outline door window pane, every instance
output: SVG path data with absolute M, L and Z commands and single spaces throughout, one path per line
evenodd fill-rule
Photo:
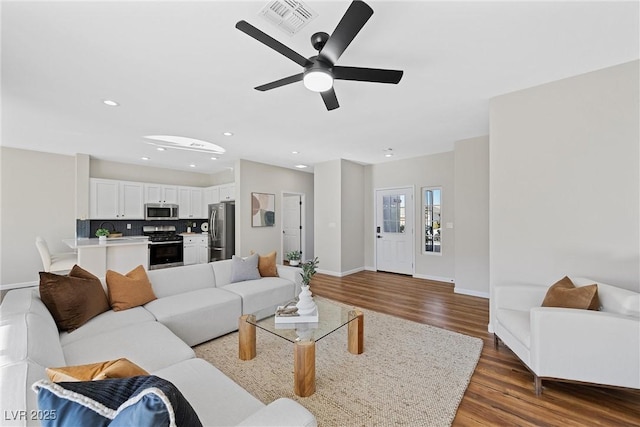
M 405 195 L 391 195 L 389 196 L 383 196 L 383 229 L 385 233 L 405 233 Z
M 423 198 L 424 216 L 424 240 L 425 244 L 424 251 L 430 253 L 441 253 L 441 188 L 428 188 L 424 190 Z

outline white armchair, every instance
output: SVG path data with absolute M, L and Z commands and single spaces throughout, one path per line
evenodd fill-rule
M 536 394 L 542 393 L 542 379 L 552 379 L 640 389 L 640 293 L 631 291 L 600 283 L 587 279 L 577 278 L 572 280 L 576 287 L 596 283 L 601 306 L 600 311 L 547 307 L 540 307 L 548 288 L 544 286 L 526 285 L 503 286 L 495 288 L 495 320 L 494 331 L 495 345 L 498 346 L 498 338 L 514 352 L 533 374 Z

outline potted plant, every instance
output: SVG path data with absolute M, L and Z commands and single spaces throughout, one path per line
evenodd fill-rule
M 289 261 L 289 265 L 292 266 L 298 266 L 300 262 L 301 253 L 297 250 L 293 250 L 295 251 L 287 252 L 286 257 Z
M 305 262 L 301 265 L 302 269 L 302 273 L 300 273 L 302 277 L 302 286 L 309 286 L 311 279 L 316 273 L 316 268 L 319 263 L 318 259 L 316 256 L 313 260 L 309 260 Z
M 103 228 L 99 228 L 96 232 L 95 234 L 99 239 L 100 240 L 106 240 L 110 233 L 111 232 L 107 229 Z
M 312 294 L 310 291 L 309 285 L 311 278 L 316 274 L 316 268 L 319 262 L 317 256 L 312 260 L 308 260 L 302 264 L 302 271 L 300 274 L 302 278 L 301 291 L 298 297 L 298 301 L 296 305 L 298 312 L 301 316 L 317 314 L 315 301 L 313 301 Z

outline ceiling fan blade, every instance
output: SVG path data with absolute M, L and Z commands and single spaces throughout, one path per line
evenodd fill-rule
M 241 20 L 236 24 L 236 28 L 276 51 L 300 65 L 304 67 L 310 64 L 307 58 L 304 57 L 265 33 L 243 20 Z
M 294 75 L 288 77 L 259 86 L 254 89 L 261 91 L 265 91 L 277 88 L 282 86 L 301 81 L 302 81 L 305 74 L 302 73 Z
M 339 108 L 339 105 L 334 89 L 332 88 L 328 90 L 320 93 L 327 109 L 329 111 Z
M 339 58 L 372 15 L 373 11 L 367 4 L 359 0 L 354 0 L 349 7 L 334 31 L 329 38 L 324 46 L 319 53 L 319 57 L 332 65 L 336 63 Z
M 334 66 L 332 72 L 334 79 L 342 80 L 363 81 L 367 82 L 384 83 L 397 84 L 401 79 L 403 75 L 403 71 L 398 70 L 378 69 L 370 68 L 352 67 Z

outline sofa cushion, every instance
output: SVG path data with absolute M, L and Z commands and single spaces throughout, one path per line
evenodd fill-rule
M 257 254 L 253 254 L 246 258 L 239 257 L 233 254 L 232 258 L 231 283 L 234 283 L 243 281 L 260 279 L 260 273 L 258 269 L 258 264 L 259 258 Z
M 258 263 L 258 267 L 259 273 L 261 277 L 277 277 L 278 273 L 276 261 L 277 253 L 275 250 L 265 255 L 258 255 L 259 258 Z M 251 255 L 255 254 L 251 250 Z
M 71 332 L 60 332 L 60 341 L 63 346 L 77 340 L 85 338 L 115 329 L 144 322 L 152 322 L 156 320 L 153 315 L 142 307 L 137 307 L 120 311 L 110 310 L 99 315 L 90 320 L 81 327 Z
M 111 359 L 126 358 L 146 370 L 150 372 L 183 360 L 195 357 L 194 351 L 167 328 L 158 322 L 144 322 L 144 323 L 127 326 L 109 331 L 72 342 L 63 346 L 64 356 L 67 363 L 47 365 L 49 366 L 78 365 L 98 362 Z
M 155 375 L 171 381 L 182 393 L 192 406 L 205 426 L 231 426 L 237 424 L 249 415 L 266 406 L 221 372 L 214 366 L 202 359 L 190 359 L 157 371 L 151 372 Z M 215 387 L 203 387 L 203 384 L 215 384 Z
M 241 314 L 242 304 L 241 298 L 236 294 L 219 288 L 207 288 L 179 294 L 158 299 L 147 304 L 145 308 L 154 315 L 156 319 L 168 328 L 190 346 L 192 346 L 230 332 L 236 330 L 238 319 Z
M 233 262 L 232 259 L 230 259 L 212 262 L 210 264 L 213 270 L 215 277 L 215 287 L 221 288 L 231 283 L 231 275 Z
M 149 373 L 124 357 L 119 359 L 83 365 L 67 366 L 52 368 L 47 368 L 46 372 L 49 378 L 53 382 L 86 381 L 101 380 L 111 378 L 125 378 L 143 375 L 147 375 Z
M 265 308 L 274 308 L 271 314 L 275 313 L 275 307 L 294 298 L 295 286 L 291 281 L 277 277 L 267 277 L 257 280 L 253 280 L 233 283 L 223 287 L 223 289 L 236 293 L 242 297 L 242 314 L 251 314 L 256 313 Z
M 58 366 L 66 364 L 59 338 L 58 331 L 55 325 L 50 320 L 34 313 L 16 313 L 18 314 L 3 315 L 0 321 L 0 342 L 3 343 L 0 353 L 0 366 L 26 360 L 32 361 L 43 366 Z
M 74 266 L 68 275 L 62 275 L 46 272 L 40 272 L 40 284 L 39 291 L 41 300 L 51 313 L 59 329 L 63 331 L 76 329 L 92 318 L 103 312 L 109 310 L 109 304 L 99 279 L 95 276 L 76 265 Z
M 549 288 L 542 303 L 542 307 L 556 307 L 580 309 L 599 310 L 600 303 L 598 297 L 598 289 L 596 284 L 588 285 L 579 287 L 575 287 L 572 281 L 566 276 L 565 276 Z
M 202 426 L 194 410 L 178 389 L 167 380 L 154 376 L 139 376 L 125 379 L 109 379 L 100 381 L 53 383 L 43 380 L 36 382 L 33 388 L 38 394 L 38 407 L 44 413 L 56 413 L 55 419 L 47 422 L 47 426 L 83 425 L 90 426 L 136 426 L 140 427 L 171 426 Z
M 582 286 L 595 283 L 598 287 L 598 294 L 601 305 L 601 310 L 635 317 L 640 317 L 640 293 L 622 288 L 594 281 L 587 278 L 571 278 L 576 286 Z
M 109 301 L 114 311 L 124 310 L 146 304 L 156 298 L 143 265 L 140 265 L 124 275 L 108 269 L 106 276 L 109 297 Z
M 147 274 L 155 294 L 159 298 L 192 291 L 195 290 L 214 287 L 216 282 L 211 264 L 197 264 L 171 268 L 152 270 L 148 271 Z
M 0 425 L 5 426 L 40 426 L 40 421 L 35 417 L 27 416 L 37 412 L 38 408 L 37 403 L 37 395 L 32 391 L 31 387 L 33 383 L 41 379 L 46 378 L 45 367 L 31 361 L 23 361 L 0 367 L 0 407 L 3 411 L 2 418 Z

